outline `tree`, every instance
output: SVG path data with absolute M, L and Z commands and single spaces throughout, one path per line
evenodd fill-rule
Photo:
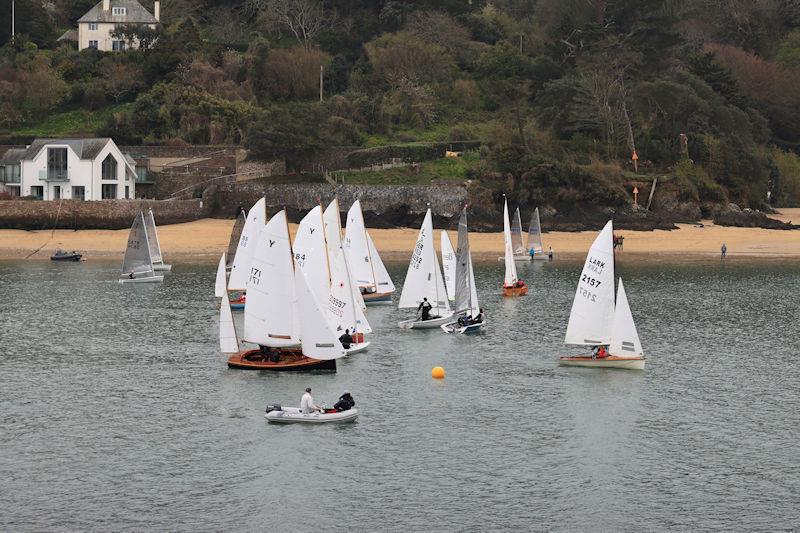
M 254 157 L 268 161 L 285 159 L 289 167 L 293 166 L 303 158 L 322 148 L 325 144 L 324 129 L 319 127 L 325 120 L 322 107 L 318 104 L 294 104 L 290 106 L 275 107 L 271 109 L 251 126 L 246 137 L 245 145 Z
M 102 61 L 102 85 L 107 95 L 114 99 L 115 102 L 119 102 L 126 96 L 132 94 L 143 85 L 142 74 L 142 68 L 128 62 L 119 61 L 114 58 L 107 58 Z
M 290 33 L 307 48 L 311 46 L 312 41 L 323 31 L 333 25 L 336 19 L 335 12 L 328 10 L 317 0 L 267 0 L 261 8 L 261 18 L 267 25 L 270 30 L 279 33 L 284 29 Z
M 146 25 L 136 24 L 117 24 L 110 34 L 115 39 L 124 41 L 127 49 L 137 48 L 146 50 L 152 47 L 161 34 L 160 25 L 154 29 Z

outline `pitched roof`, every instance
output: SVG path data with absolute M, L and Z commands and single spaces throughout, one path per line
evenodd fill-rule
M 79 23 L 109 22 L 112 23 L 128 23 L 157 24 L 160 22 L 136 0 L 110 0 L 110 7 L 112 8 L 107 11 L 103 11 L 103 1 L 99 2 L 77 21 Z M 116 16 L 112 15 L 114 7 L 121 7 L 126 8 L 126 15 L 120 16 Z
M 112 140 L 111 138 L 87 138 L 85 139 L 35 139 L 27 149 L 22 159 L 29 160 L 34 159 L 41 150 L 47 145 L 52 144 L 65 145 L 70 146 L 81 159 L 92 159 L 105 147 L 108 142 Z
M 6 151 L 4 155 L 0 160 L 0 164 L 18 164 L 23 158 L 26 152 L 26 148 L 11 148 Z
M 68 30 L 57 39 L 57 41 L 77 41 L 78 39 L 78 34 L 77 30 L 73 29 L 69 29 L 71 30 Z

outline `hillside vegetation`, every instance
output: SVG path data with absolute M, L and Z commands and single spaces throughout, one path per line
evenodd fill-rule
M 629 201 L 629 183 L 658 174 L 669 174 L 679 201 L 702 203 L 734 202 L 762 209 L 770 192 L 773 205 L 800 206 L 800 90 L 800 3 L 793 0 L 450 0 L 168 0 L 162 3 L 163 27 L 155 33 L 120 27 L 120 37 L 143 39 L 145 50 L 106 54 L 55 42 L 95 1 L 16 0 L 19 35 L 12 43 L 5 23 L 0 31 L 0 128 L 4 142 L 24 142 L 37 135 L 95 134 L 112 136 L 120 143 L 233 143 L 245 145 L 256 158 L 285 158 L 290 169 L 298 167 L 329 146 L 377 147 L 424 141 L 472 141 L 481 146 L 459 163 L 426 163 L 420 169 L 348 174 L 345 178 L 367 183 L 419 182 L 418 170 L 437 179 L 477 179 L 494 197 L 503 189 L 522 202 L 620 204 Z M 3 21 L 11 0 L 0 0 Z M 320 103 L 320 66 L 323 73 L 323 98 Z M 639 169 L 630 160 L 635 150 Z

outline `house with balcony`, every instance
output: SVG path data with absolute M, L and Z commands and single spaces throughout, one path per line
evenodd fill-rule
M 25 149 L 9 149 L 0 161 L 3 171 L 5 189 L 14 196 L 33 196 L 41 200 L 75 199 L 80 200 L 125 199 L 135 198 L 136 164 L 129 154 L 123 153 L 111 138 L 89 138 L 85 139 L 37 139 Z
M 158 0 L 154 2 L 153 15 L 149 12 L 136 0 L 102 0 L 78 20 L 78 29 L 77 33 L 78 49 L 93 48 L 102 51 L 123 51 L 129 45 L 123 40 L 115 39 L 111 34 L 118 25 L 131 24 L 147 26 L 154 30 L 159 23 L 160 15 L 160 4 Z M 138 43 L 134 42 L 130 45 L 134 48 L 138 48 Z M 66 34 L 62 37 L 66 38 Z

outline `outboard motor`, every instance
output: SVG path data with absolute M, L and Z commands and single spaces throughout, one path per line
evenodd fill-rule
M 273 411 L 282 411 L 282 408 L 280 404 L 274 403 L 272 404 L 268 404 L 266 407 L 266 413 L 269 413 Z

